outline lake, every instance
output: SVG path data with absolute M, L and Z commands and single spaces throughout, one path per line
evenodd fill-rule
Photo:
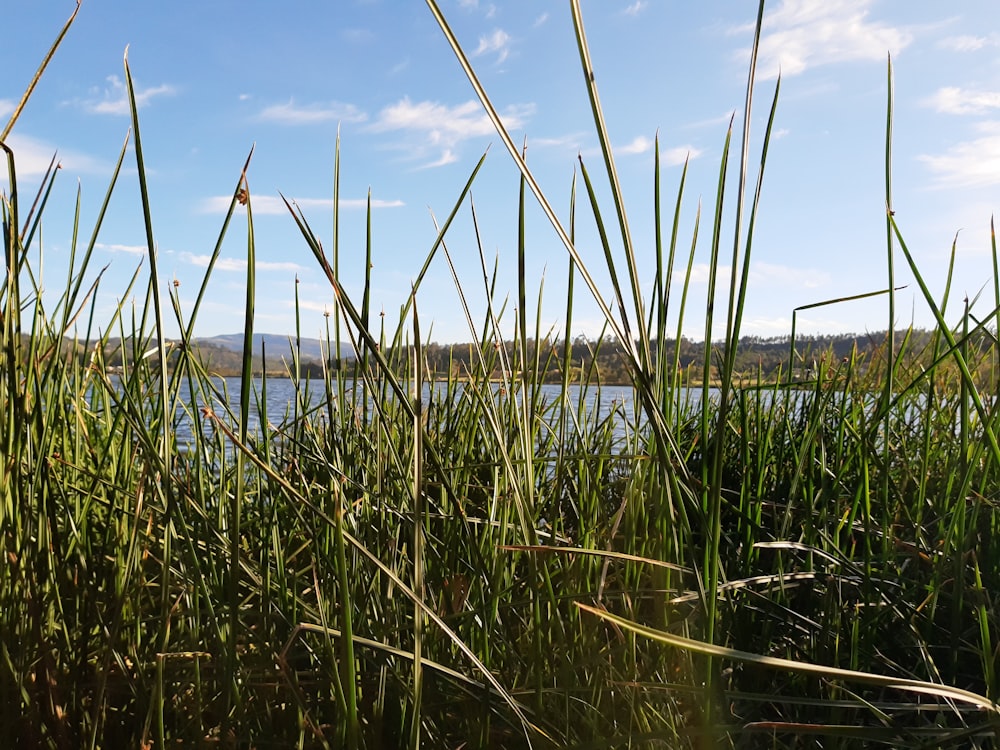
M 323 382 L 318 380 L 296 382 L 288 378 L 268 377 L 265 382 L 260 378 L 254 378 L 254 396 L 251 400 L 248 426 L 251 432 L 257 432 L 261 421 L 260 396 L 266 384 L 265 417 L 271 425 L 277 426 L 293 418 L 295 399 L 300 398 L 312 408 L 320 407 L 325 397 Z M 609 417 L 614 420 L 615 431 L 623 436 L 643 419 L 637 412 L 633 388 L 621 385 L 583 388 L 578 385 L 570 385 L 568 392 L 569 405 L 576 412 L 582 406 L 588 416 L 599 421 Z M 228 410 L 238 416 L 240 409 L 241 379 L 237 377 L 212 379 L 218 390 L 218 394 L 201 394 L 197 400 L 198 408 L 210 406 L 223 419 Z M 174 427 L 180 445 L 193 442 L 191 414 L 184 410 L 178 410 Z M 424 405 L 438 400 L 448 392 L 446 383 L 424 383 Z M 558 384 L 542 384 L 539 389 L 544 404 L 552 404 L 562 396 L 562 387 Z M 685 389 L 682 399 L 686 400 L 685 408 L 694 407 L 701 399 L 701 389 Z M 180 398 L 183 404 L 192 404 L 190 393 L 186 384 L 180 389 Z M 464 392 L 463 384 L 459 383 L 454 390 L 459 394 Z M 495 394 L 500 388 L 500 384 L 493 384 Z M 349 380 L 347 392 L 351 392 Z

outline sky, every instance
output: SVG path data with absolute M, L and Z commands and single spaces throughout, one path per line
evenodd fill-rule
M 419 271 L 481 156 L 487 157 L 444 240 L 458 280 L 439 249 L 416 295 L 423 339 L 445 343 L 476 339 L 489 313 L 487 280 L 495 275 L 492 302 L 506 339 L 514 336 L 517 298 L 519 174 L 425 3 L 415 0 L 145 2 L 87 0 L 9 137 L 22 197 L 34 195 L 54 154 L 61 166 L 30 255 L 50 308 L 64 288 L 80 191 L 80 248 L 86 246 L 131 122 L 125 98 L 124 50 L 135 84 L 161 290 L 178 293 L 184 315 L 189 314 L 246 158 L 256 254 L 255 330 L 292 335 L 298 295 L 302 336 L 322 336 L 334 296 L 280 195 L 295 202 L 329 254 L 333 245 L 334 159 L 340 136 L 339 240 L 341 283 L 359 305 L 370 241 L 372 328 L 394 327 Z M 743 334 L 767 337 L 789 334 L 796 308 L 798 334 L 865 333 L 888 328 L 886 297 L 809 306 L 887 288 L 885 145 L 889 55 L 893 81 L 892 207 L 903 237 L 934 299 L 942 300 L 953 243 L 956 260 L 947 320 L 956 324 L 967 296 L 981 318 L 995 307 L 989 220 L 1000 207 L 1000 6 L 995 1 L 771 0 L 766 6 L 749 136 L 749 186 L 755 185 L 768 113 L 780 70 L 780 89 L 753 239 Z M 682 329 L 691 339 L 703 340 L 712 227 L 727 129 L 736 115 L 722 215 L 720 287 L 726 294 L 734 239 L 743 107 L 757 2 L 741 1 L 584 0 L 581 5 L 598 90 L 623 194 L 643 293 L 648 299 L 655 279 L 654 140 L 659 137 L 661 224 L 669 239 L 684 161 L 689 166 L 678 218 L 678 250 L 669 310 L 671 330 L 678 325 L 681 288 L 700 205 L 701 215 Z M 576 246 L 604 298 L 612 299 L 612 285 L 579 169 L 590 174 L 623 282 L 628 274 L 577 49 L 569 3 L 541 0 L 439 0 L 443 12 L 560 221 L 568 225 L 573 184 L 577 178 Z M 149 269 L 134 150 L 130 148 L 85 276 L 90 281 L 106 265 L 94 303 L 95 321 L 104 327 L 115 308 L 142 311 Z M 70 0 L 23 3 L 4 0 L 0 126 L 7 119 L 75 3 Z M 569 255 L 531 195 L 524 212 L 528 319 L 545 334 L 565 335 Z M 199 337 L 241 332 L 246 298 L 248 217 L 242 207 L 230 226 L 194 331 Z M 894 251 L 897 326 L 931 327 L 933 316 L 897 244 Z M 596 336 L 603 316 L 579 277 L 574 287 L 571 336 Z M 471 332 L 461 305 L 464 297 L 473 319 Z

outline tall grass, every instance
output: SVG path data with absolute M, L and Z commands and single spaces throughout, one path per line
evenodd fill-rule
M 892 310 L 893 259 L 901 252 L 936 317 L 937 329 L 922 357 L 905 357 L 911 338 L 890 333 L 881 350 L 836 361 L 821 354 L 809 381 L 789 377 L 799 354 L 792 340 L 788 378 L 741 386 L 735 364 L 769 135 L 778 115 L 775 87 L 755 180 L 748 165 L 754 78 L 751 63 L 741 131 L 726 134 L 709 241 L 712 282 L 704 304 L 710 321 L 726 241 L 733 243 L 723 342 L 713 344 L 707 325 L 701 393 L 689 387 L 667 333 L 682 329 L 700 231 L 701 209 L 687 240 L 679 226 L 688 166 L 680 177 L 672 216 L 662 209 L 659 158 L 654 176 L 655 278 L 647 300 L 638 281 L 644 272 L 626 217 L 578 3 L 570 12 L 613 206 L 601 206 L 597 177 L 581 160 L 565 221 L 546 198 L 434 1 L 427 2 L 520 172 L 517 305 L 511 312 L 484 253 L 470 191 L 484 160 L 479 160 L 449 208 L 397 321 L 371 320 L 371 239 L 360 303 L 342 286 L 338 212 L 328 252 L 303 212 L 289 202 L 292 220 L 335 294 L 323 380 L 302 381 L 296 330 L 289 365 L 295 396 L 284 419 L 266 413 L 268 380 L 251 378 L 256 251 L 248 161 L 239 172 L 206 276 L 185 320 L 178 287 L 162 298 L 138 118 L 132 97 L 132 141 L 150 259 L 142 308 L 98 321 L 89 262 L 129 148 L 124 146 L 82 254 L 75 253 L 62 295 L 48 308 L 30 259 L 57 169 L 44 176 L 33 210 L 23 218 L 14 153 L 4 145 L 10 190 L 2 202 L 6 272 L 0 291 L 0 408 L 4 425 L 0 466 L 0 745 L 56 748 L 197 745 L 256 747 L 720 747 L 995 746 L 998 732 L 998 451 L 995 381 L 997 307 L 979 319 L 968 303 L 954 325 L 928 292 L 890 208 L 891 97 L 887 109 L 888 288 L 817 305 L 886 293 Z M 247 295 L 238 408 L 197 356 L 194 321 L 238 205 L 246 205 Z M 474 350 L 465 369 L 430 384 L 419 311 L 421 284 L 432 266 L 451 271 Z M 558 340 L 540 326 L 542 288 L 526 275 L 526 203 L 538 200 L 567 251 L 566 329 Z M 623 353 L 633 387 L 631 405 L 610 402 L 599 369 L 572 361 L 572 323 L 578 282 L 594 297 Z M 470 212 L 482 279 L 459 279 L 448 247 L 453 219 Z M 597 226 L 613 296 L 608 302 L 574 242 L 583 219 Z M 739 143 L 736 196 L 726 196 L 731 143 Z M 104 360 L 115 333 L 126 363 L 118 374 Z M 552 365 L 562 369 L 557 392 L 542 386 Z M 485 300 L 485 320 L 473 320 L 471 298 Z M 731 204 L 736 216 L 729 241 L 723 217 Z M 343 363 L 338 353 L 349 344 L 359 356 Z M 182 338 L 165 337 L 169 314 Z M 671 301 L 679 261 L 681 299 Z M 333 192 L 339 194 L 339 137 Z

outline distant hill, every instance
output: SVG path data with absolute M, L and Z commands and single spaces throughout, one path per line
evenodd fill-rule
M 253 337 L 253 356 L 261 357 L 262 349 L 266 352 L 268 359 L 288 358 L 295 343 L 294 336 L 279 334 L 255 333 Z M 241 332 L 210 337 L 198 337 L 195 342 L 200 346 L 212 346 L 242 353 L 244 336 Z M 323 361 L 325 343 L 315 338 L 302 338 L 299 342 L 302 360 Z M 354 357 L 354 351 L 348 344 L 341 344 L 341 357 L 347 359 Z
M 227 377 L 240 375 L 243 368 L 243 333 L 195 338 L 192 344 L 199 360 L 208 372 Z M 273 334 L 255 334 L 253 338 L 252 365 L 254 373 L 266 372 L 270 375 L 288 375 L 294 341 L 293 336 Z M 131 339 L 108 338 L 105 343 L 104 354 L 106 364 L 112 368 L 128 367 L 129 363 L 140 359 L 156 358 L 155 338 L 146 339 L 141 343 Z M 324 349 L 326 342 L 313 338 L 299 341 L 301 355 L 300 362 L 302 375 L 320 376 L 328 366 L 338 367 L 355 358 L 355 352 L 349 344 L 341 346 L 341 357 L 331 357 L 329 362 L 324 363 Z M 177 340 L 167 340 L 168 368 L 180 351 Z M 266 363 L 262 357 L 262 351 L 266 351 Z

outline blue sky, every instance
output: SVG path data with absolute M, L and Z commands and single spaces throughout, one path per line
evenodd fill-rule
M 327 249 L 331 246 L 334 148 L 341 133 L 341 261 L 344 286 L 361 300 L 368 192 L 372 201 L 372 306 L 394 322 L 436 234 L 433 219 L 447 216 L 481 154 L 490 152 L 471 192 L 487 262 L 498 262 L 497 305 L 510 293 L 504 332 L 512 338 L 516 293 L 518 176 L 424 2 L 378 0 L 136 3 L 123 0 L 87 0 L 11 136 L 22 194 L 33 194 L 54 152 L 62 165 L 40 238 L 45 286 L 56 290 L 64 283 L 77 187 L 82 191 L 82 231 L 88 236 L 129 124 L 123 84 L 124 49 L 136 84 L 160 272 L 165 291 L 176 281 L 185 306 L 198 288 L 244 159 L 256 144 L 248 176 L 256 230 L 258 332 L 292 333 L 297 277 L 304 336 L 320 335 L 333 297 L 277 194 L 296 200 Z M 989 221 L 1000 206 L 1000 8 L 994 0 L 941 3 L 934 0 L 771 0 L 767 6 L 751 135 L 750 164 L 755 168 L 777 71 L 783 78 L 756 233 L 744 333 L 766 336 L 788 334 L 795 307 L 884 288 L 887 283 L 883 172 L 887 52 L 893 55 L 895 90 L 893 190 L 896 218 L 931 290 L 940 299 L 952 242 L 959 233 L 950 319 L 956 320 L 963 298 L 986 289 L 975 310 L 986 316 L 993 306 Z M 653 272 L 653 138 L 659 132 L 664 216 L 669 226 L 683 159 L 691 157 L 679 227 L 682 271 L 700 199 L 703 215 L 684 332 L 703 339 L 708 253 L 717 177 L 728 121 L 736 111 L 737 144 L 756 2 L 601 1 L 583 3 L 584 19 L 647 293 Z M 441 6 L 518 144 L 527 139 L 528 163 L 564 221 L 578 155 L 598 184 L 609 223 L 612 215 L 566 2 L 440 0 Z M 134 161 L 130 153 L 95 252 L 94 271 L 109 263 L 99 289 L 98 319 L 114 308 L 146 252 Z M 0 90 L 0 121 L 5 121 L 74 3 L 54 0 L 4 7 L 3 86 Z M 567 253 L 532 200 L 527 212 L 530 317 L 542 283 L 541 325 L 561 333 L 566 304 Z M 242 330 L 247 226 L 242 213 L 230 230 L 195 333 L 206 336 Z M 446 258 L 437 256 L 417 298 L 422 330 L 438 342 L 470 340 Z M 805 310 L 797 318 L 801 333 L 865 332 L 887 328 L 886 302 L 876 299 Z M 485 318 L 484 283 L 470 210 L 465 205 L 446 240 L 477 327 Z M 897 251 L 897 324 L 929 326 L 932 318 Z M 577 209 L 578 247 L 608 298 L 611 293 L 586 200 Z M 601 314 L 578 282 L 572 335 L 599 331 Z M 730 179 L 723 250 L 731 254 L 734 181 Z

